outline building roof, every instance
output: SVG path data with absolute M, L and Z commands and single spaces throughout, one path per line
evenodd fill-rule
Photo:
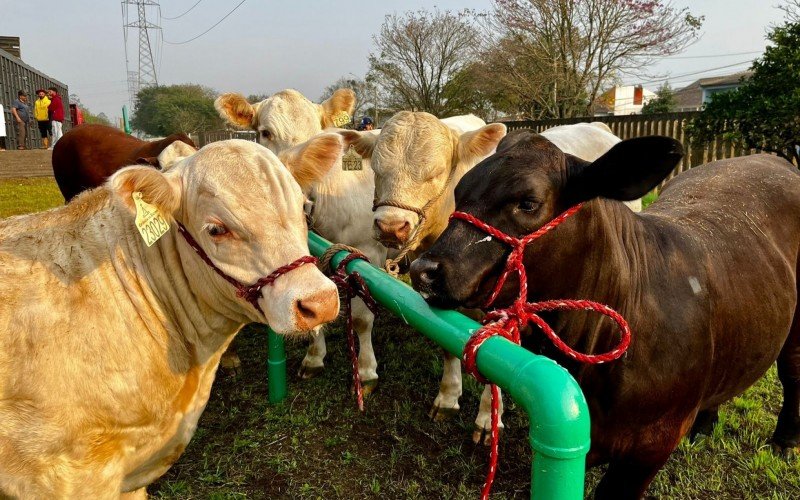
M 699 79 L 685 87 L 675 91 L 674 95 L 677 109 L 685 109 L 690 108 L 695 109 L 699 109 L 702 105 L 703 88 L 727 85 L 734 85 L 739 83 L 741 79 L 748 78 L 752 75 L 752 71 L 744 71 L 728 75 L 718 76 Z

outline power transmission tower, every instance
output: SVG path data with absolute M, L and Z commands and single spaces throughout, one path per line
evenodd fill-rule
M 147 20 L 148 9 L 159 9 L 158 1 L 150 0 L 122 0 L 123 29 L 124 33 L 129 100 L 132 107 L 139 89 L 159 85 L 155 67 L 150 32 L 152 30 L 161 30 L 160 26 Z M 128 33 L 131 28 L 138 28 L 138 67 L 131 68 L 128 43 Z

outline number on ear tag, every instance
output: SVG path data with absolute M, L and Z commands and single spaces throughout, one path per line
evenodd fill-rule
M 362 157 L 358 154 L 352 145 L 351 145 L 346 153 L 342 157 L 342 169 L 345 171 L 359 171 L 363 170 L 363 161 Z
M 152 245 L 169 230 L 169 225 L 167 221 L 155 206 L 149 204 L 142 199 L 142 193 L 137 191 L 131 194 L 136 208 L 135 224 L 140 234 L 148 247 Z
M 337 127 L 343 127 L 351 122 L 351 118 L 349 114 L 345 111 L 341 111 L 337 113 L 332 117 L 333 126 Z

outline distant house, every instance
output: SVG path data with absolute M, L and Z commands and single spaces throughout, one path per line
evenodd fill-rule
M 645 104 L 656 95 L 653 92 L 640 86 L 615 86 L 605 92 L 596 99 L 593 108 L 593 116 L 623 115 L 639 114 L 644 104 Z
M 693 111 L 700 110 L 704 104 L 710 101 L 711 96 L 717 93 L 730 91 L 738 88 L 743 80 L 749 78 L 752 72 L 748 71 L 744 71 L 729 75 L 699 79 L 691 84 L 679 90 L 675 91 L 676 111 Z

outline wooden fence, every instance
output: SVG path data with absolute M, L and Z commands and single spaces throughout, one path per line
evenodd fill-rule
M 555 126 L 585 122 L 601 122 L 609 126 L 613 133 L 622 139 L 626 139 L 650 135 L 662 135 L 671 137 L 683 143 L 685 154 L 684 159 L 668 177 L 665 182 L 680 173 L 693 167 L 712 161 L 746 155 L 760 152 L 760 150 L 750 150 L 719 138 L 708 144 L 693 143 L 686 132 L 686 127 L 691 120 L 698 115 L 699 111 L 645 115 L 603 116 L 583 117 L 529 121 L 514 121 L 504 122 L 510 131 L 522 129 L 529 129 L 538 133 Z

